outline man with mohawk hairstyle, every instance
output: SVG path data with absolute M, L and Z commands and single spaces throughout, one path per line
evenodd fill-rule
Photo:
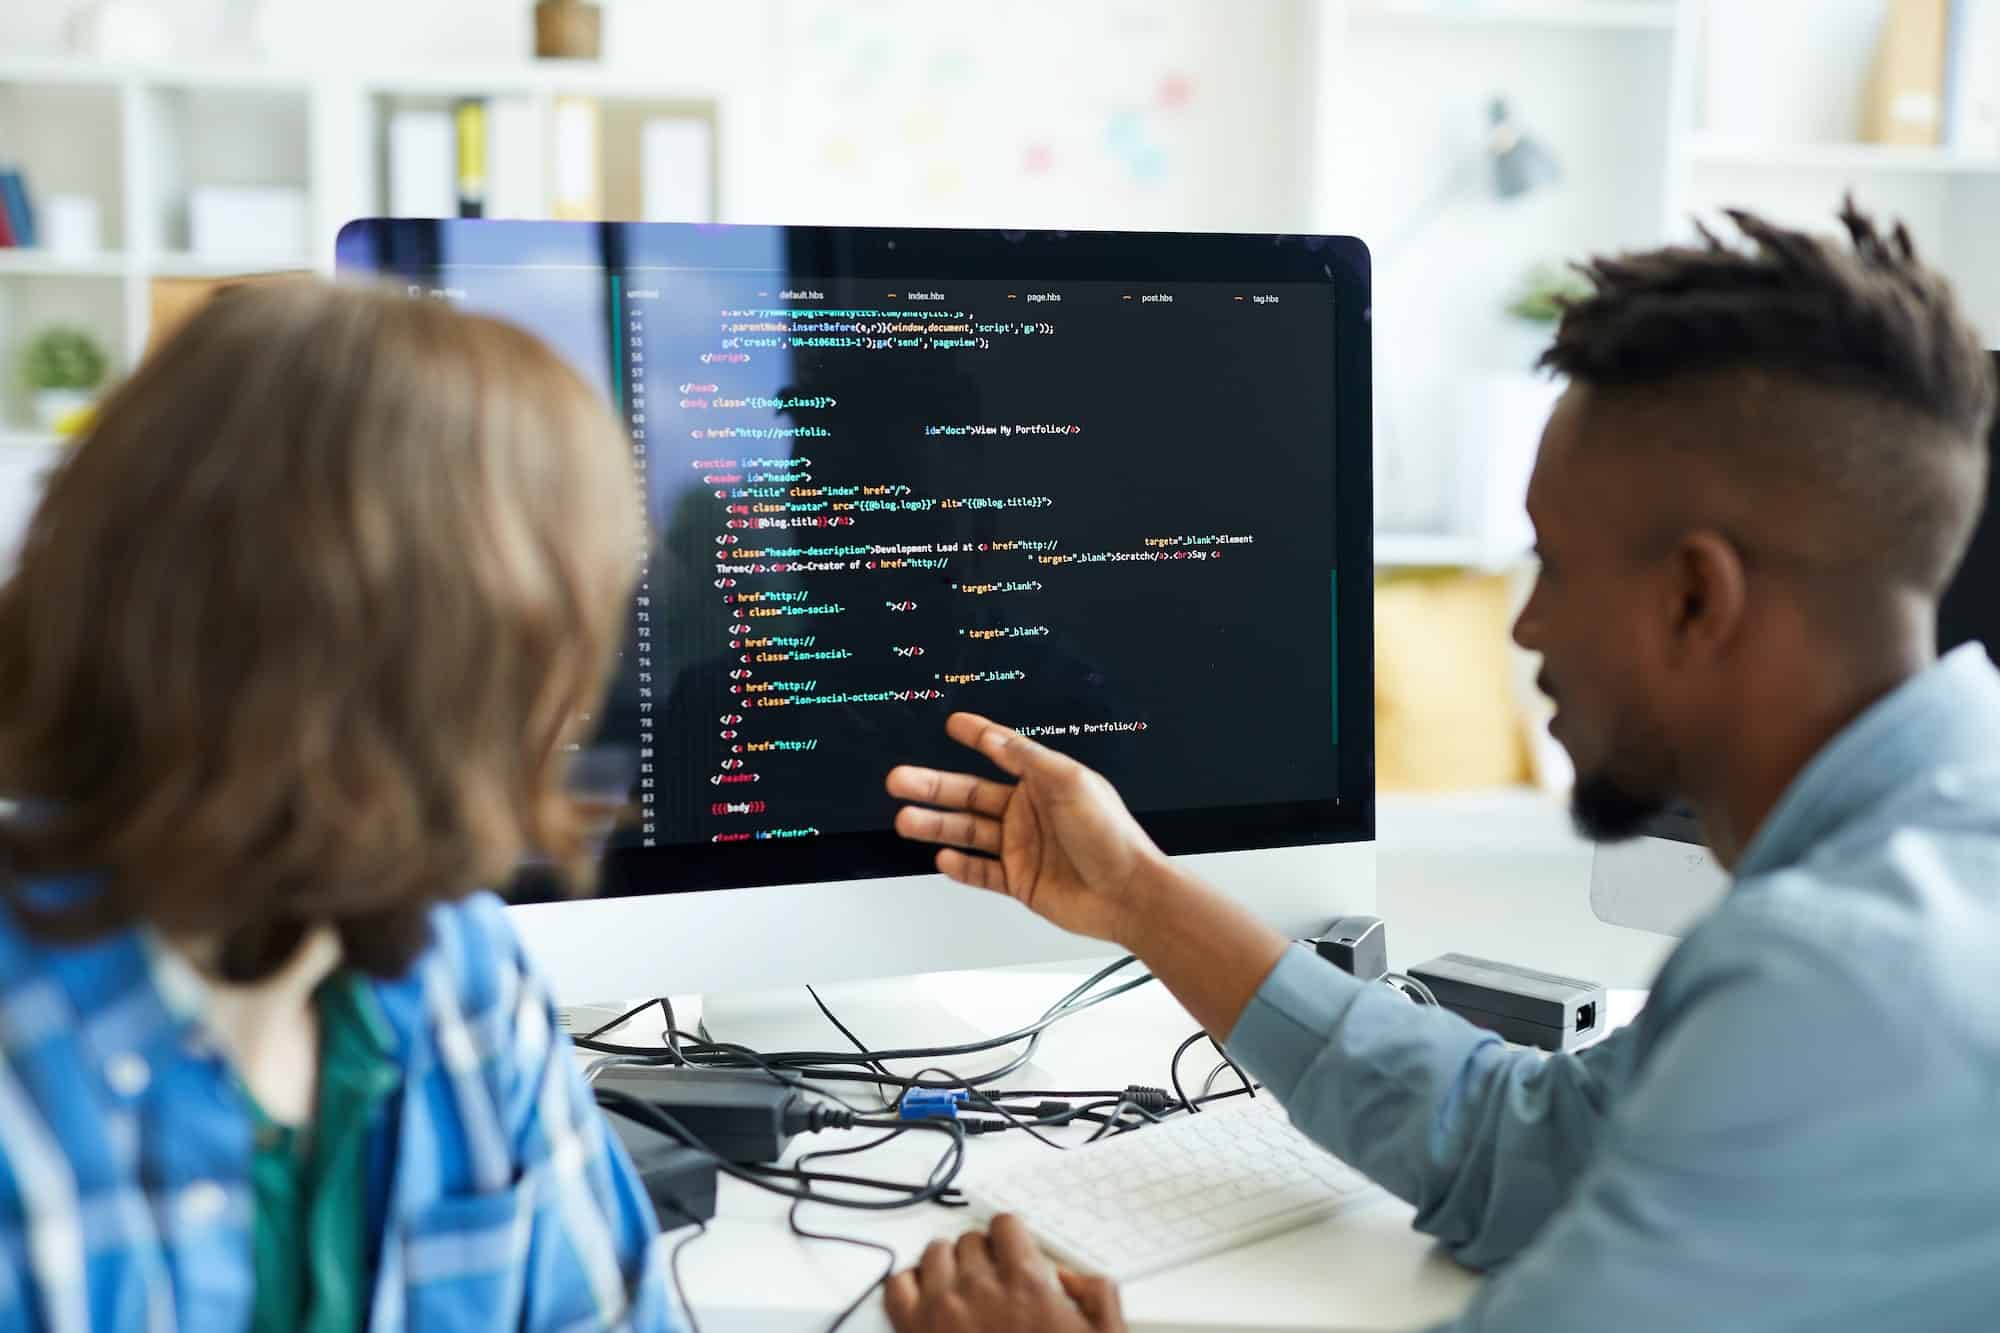
M 1069 759 L 985 719 L 955 714 L 947 730 L 1012 780 L 900 767 L 888 777 L 905 837 L 940 844 L 940 871 L 1135 953 L 1312 1138 L 1417 1207 L 1416 1225 L 1490 1278 L 1451 1329 L 1544 1333 L 1712 1330 L 1992 1330 L 2000 1319 L 2000 673 L 1975 645 L 1935 659 L 1936 608 L 1982 507 L 1995 389 L 1991 365 L 1943 279 L 1920 263 L 1904 228 L 1885 234 L 1848 203 L 1845 245 L 1732 213 L 1747 248 L 1717 239 L 1587 264 L 1594 292 L 1569 308 L 1543 363 L 1570 381 L 1543 439 L 1529 494 L 1541 569 L 1514 636 L 1542 656 L 1555 734 L 1576 761 L 1575 820 L 1593 838 L 1628 838 L 1671 801 L 1691 806 L 1734 888 L 1671 955 L 1638 1021 L 1579 1054 L 1509 1050 L 1492 1034 L 1348 976 L 1281 938 L 1157 851 L 1106 781 Z M 893 1279 L 885 1299 L 900 1332 L 1122 1329 L 1114 1291 L 1097 1279 L 1047 1275 L 1018 1222 L 1004 1217 Z

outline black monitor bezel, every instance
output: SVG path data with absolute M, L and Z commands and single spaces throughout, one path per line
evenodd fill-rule
M 1971 641 L 1982 642 L 1991 657 L 2000 651 L 2000 635 L 1985 633 L 1994 625 L 1994 616 L 1983 612 L 1995 578 L 2000 575 L 2000 515 L 1994 503 L 1996 479 L 2000 479 L 2000 417 L 1991 424 L 1987 443 L 1989 466 L 1986 492 L 1979 517 L 1957 570 L 1938 601 L 1938 648 L 1941 653 Z M 2000 380 L 2000 348 L 1989 352 L 1996 376 Z
M 626 269 L 661 266 L 770 268 L 770 256 L 781 253 L 798 280 L 835 278 L 960 280 L 1311 283 L 1333 288 L 1335 424 L 1328 446 L 1335 453 L 1334 526 L 1339 797 L 1327 800 L 1148 812 L 1139 821 L 1166 853 L 1188 854 L 1372 841 L 1375 836 L 1372 411 L 1372 276 L 1369 249 L 1355 237 L 1262 234 L 816 227 L 370 218 L 347 223 L 336 240 L 336 270 L 346 275 L 428 278 L 447 254 L 453 263 L 505 263 L 529 250 L 537 263 L 605 264 Z M 607 854 L 600 891 L 615 894 L 680 892 L 872 878 L 928 872 L 932 854 L 885 831 L 829 835 L 809 841 L 641 849 L 616 846 Z

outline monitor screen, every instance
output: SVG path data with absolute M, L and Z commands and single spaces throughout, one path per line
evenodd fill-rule
M 845 879 L 928 870 L 929 854 L 895 839 L 883 777 L 895 762 L 981 767 L 942 735 L 953 709 L 986 713 L 1105 772 L 1167 851 L 1232 850 L 1373 837 L 1366 253 L 1355 243 L 1320 238 L 951 232 L 623 224 L 375 221 L 342 230 L 338 266 L 517 323 L 543 338 L 600 387 L 629 434 L 651 531 L 616 679 L 577 766 L 582 781 L 630 795 L 605 863 L 604 890 L 631 893 Z
M 1995 474 L 2000 472 L 2000 421 L 1996 421 L 1989 446 L 1994 468 L 1989 471 L 1988 502 L 1957 575 L 1941 601 L 1938 618 L 1939 648 L 1942 653 L 1969 641 L 1985 645 L 1990 656 L 2000 649 L 2000 521 L 1996 521 L 1992 494 Z M 2000 351 L 1994 353 L 1996 372 L 2000 372 Z

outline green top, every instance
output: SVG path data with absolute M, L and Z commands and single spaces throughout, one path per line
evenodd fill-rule
M 365 1252 L 366 1175 L 363 1158 L 369 1121 L 382 1100 L 399 1084 L 402 1071 L 393 1057 L 390 1031 L 364 976 L 341 969 L 322 982 L 313 995 L 320 1023 L 320 1067 L 314 1119 L 308 1127 L 294 1128 L 275 1122 L 250 1098 L 254 1124 L 254 1333 L 355 1333 L 366 1324 L 368 1256 Z

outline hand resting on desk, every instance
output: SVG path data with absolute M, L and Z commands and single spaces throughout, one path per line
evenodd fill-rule
M 1025 1227 L 1011 1215 L 995 1217 L 990 1234 L 970 1231 L 953 1243 L 934 1241 L 926 1250 L 917 1268 L 894 1275 L 884 1287 L 884 1306 L 896 1333 L 1020 1333 L 1125 1333 L 1116 1287 L 1107 1280 L 1052 1269 L 1035 1247 Z

